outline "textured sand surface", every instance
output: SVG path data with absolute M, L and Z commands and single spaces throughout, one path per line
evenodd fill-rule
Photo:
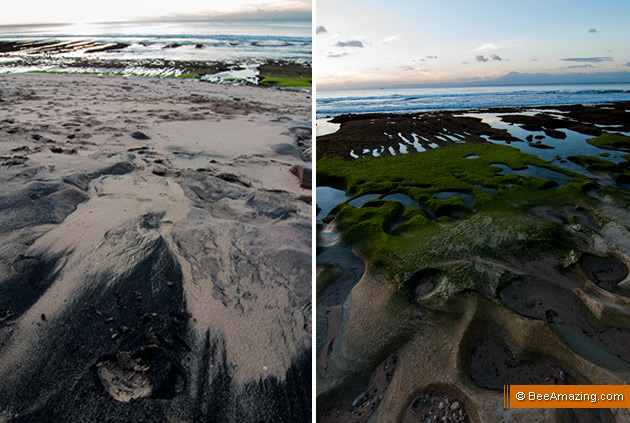
M 310 421 L 310 354 L 311 194 L 289 170 L 294 165 L 310 167 L 310 94 L 249 87 L 227 87 L 192 81 L 86 76 L 25 74 L 0 77 L 0 318 L 0 422 L 73 421 Z

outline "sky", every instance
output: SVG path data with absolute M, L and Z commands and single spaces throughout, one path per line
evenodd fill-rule
M 163 0 L 110 0 L 98 1 L 76 0 L 43 0 L 15 1 L 11 0 L 6 2 L 0 13 L 0 25 L 50 23 L 84 23 L 125 21 L 143 19 L 171 17 L 184 17 L 191 18 L 210 15 L 217 16 L 234 13 L 249 13 L 262 10 L 267 11 L 288 11 L 310 12 L 312 5 L 312 0 L 187 0 L 183 1 Z
M 429 84 L 495 78 L 512 72 L 525 73 L 615 72 L 630 71 L 630 0 L 397 0 L 316 0 L 316 77 L 318 90 L 364 88 L 415 84 Z

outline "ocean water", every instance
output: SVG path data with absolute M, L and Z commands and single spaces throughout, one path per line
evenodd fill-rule
M 0 73 L 42 70 L 53 72 L 73 67 L 89 68 L 91 63 L 123 61 L 128 65 L 148 65 L 154 72 L 167 72 L 162 76 L 168 76 L 168 67 L 179 62 L 212 62 L 233 63 L 248 66 L 262 63 L 267 60 L 282 60 L 310 64 L 312 56 L 311 21 L 208 21 L 134 22 L 57 25 L 28 25 L 0 26 L 0 42 L 37 43 L 48 43 L 42 48 L 35 44 L 32 48 L 0 53 Z M 89 51 L 118 43 L 127 44 L 126 48 L 104 51 Z
M 348 91 L 317 91 L 317 117 L 322 118 L 353 113 L 406 113 L 437 110 L 463 110 L 492 107 L 537 106 L 602 103 L 620 101 L 630 101 L 630 84 L 568 84 L 562 85 L 501 86 L 485 87 L 464 87 L 362 90 Z

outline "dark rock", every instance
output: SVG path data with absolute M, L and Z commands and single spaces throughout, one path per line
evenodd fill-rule
M 142 132 L 138 131 L 135 131 L 130 134 L 131 137 L 137 140 L 147 140 L 152 139 Z
M 124 43 L 118 43 L 111 45 L 107 45 L 100 47 L 85 50 L 85 53 L 90 53 L 103 52 L 123 49 L 130 46 L 130 44 Z
M 545 144 L 539 143 L 541 142 L 538 142 L 534 143 L 530 143 L 530 146 L 535 148 L 542 149 L 553 149 L 554 147 Z
M 290 172 L 297 176 L 300 183 L 300 187 L 307 189 L 312 189 L 312 171 L 310 168 L 306 168 L 301 165 L 295 165 L 290 168 Z
M 551 309 L 549 309 L 545 311 L 545 318 L 547 322 L 552 323 L 556 321 L 554 320 L 558 317 L 558 313 L 555 310 Z
M 222 173 L 218 175 L 217 174 L 217 178 L 221 179 L 227 182 L 237 183 L 242 185 L 246 187 L 250 187 L 252 186 L 248 182 L 244 181 L 237 176 L 233 174 L 229 173 Z
M 282 155 L 289 155 L 291 156 L 300 157 L 297 148 L 292 144 L 285 143 L 281 143 L 281 144 L 274 145 L 272 148 L 277 154 Z

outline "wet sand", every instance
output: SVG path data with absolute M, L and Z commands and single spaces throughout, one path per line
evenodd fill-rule
M 78 422 L 125 421 L 310 421 L 311 327 L 311 191 L 296 175 L 310 175 L 310 94 L 252 87 L 220 86 L 197 81 L 167 79 L 31 74 L 0 76 L 0 211 L 0 422 L 74 421 Z

